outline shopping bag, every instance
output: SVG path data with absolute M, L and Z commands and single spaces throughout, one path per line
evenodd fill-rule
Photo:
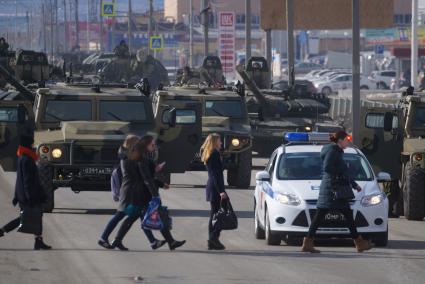
M 155 197 L 150 202 L 143 219 L 141 225 L 143 229 L 157 230 L 161 230 L 164 229 L 164 224 L 161 219 L 160 214 L 160 210 L 159 210 L 161 202 L 159 198 Z
M 221 201 L 220 208 L 215 214 L 214 214 L 212 223 L 214 227 L 220 230 L 233 230 L 237 229 L 238 225 L 238 222 L 237 217 L 233 209 L 229 199 L 228 198 L 226 199 Z
M 20 224 L 18 230 L 18 232 L 36 235 L 38 236 L 42 234 L 42 210 L 41 206 L 35 206 L 31 207 L 29 206 L 25 206 L 21 208 L 20 217 Z

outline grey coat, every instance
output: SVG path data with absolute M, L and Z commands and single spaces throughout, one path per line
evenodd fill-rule
M 317 208 L 328 209 L 341 209 L 346 208 L 350 206 L 348 200 L 335 200 L 333 192 L 334 190 L 334 180 L 336 176 L 345 176 L 350 181 L 352 186 L 356 187 L 357 185 L 349 176 L 347 172 L 348 170 L 347 164 L 343 161 L 343 150 L 339 146 L 333 143 L 323 147 L 320 155 L 323 162 L 323 175 L 317 204 Z

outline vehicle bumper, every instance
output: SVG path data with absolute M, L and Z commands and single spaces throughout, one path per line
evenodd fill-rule
M 110 191 L 110 182 L 111 174 L 113 167 L 112 165 L 53 165 L 53 185 L 56 187 L 71 187 L 72 190 L 79 191 Z M 93 168 L 99 171 L 87 172 L 89 173 L 83 171 L 84 168 Z
M 309 227 L 317 209 L 315 205 L 310 205 L 288 206 L 279 204 L 278 206 L 268 206 L 268 210 L 271 230 L 282 235 L 295 235 L 304 236 L 307 234 Z M 351 206 L 358 232 L 362 234 L 379 233 L 387 232 L 388 226 L 388 200 L 386 199 L 380 204 L 375 206 L 363 207 L 358 200 Z M 322 224 L 317 231 L 317 236 L 332 237 L 342 237 L 349 236 L 350 232 L 343 221 L 335 221 L 328 218 Z M 277 218 L 285 218 L 285 223 L 279 223 Z

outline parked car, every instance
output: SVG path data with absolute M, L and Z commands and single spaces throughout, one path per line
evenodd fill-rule
M 301 62 L 294 65 L 296 75 L 306 74 L 313 70 L 318 70 L 323 68 L 324 67 L 318 64 L 306 62 Z M 286 67 L 282 69 L 282 73 L 288 75 L 288 67 Z
M 377 89 L 388 89 L 390 88 L 392 79 L 396 79 L 396 71 L 392 70 L 386 70 L 382 71 L 373 71 L 368 78 L 374 84 L 375 84 Z
M 328 80 L 324 81 L 315 81 L 314 85 L 317 91 L 325 95 L 329 95 L 339 90 L 346 89 L 352 89 L 352 74 L 340 74 Z M 366 76 L 360 76 L 360 89 L 364 90 L 371 89 L 375 88 L 374 84 L 370 82 Z

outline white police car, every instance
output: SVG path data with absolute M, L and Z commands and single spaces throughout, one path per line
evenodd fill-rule
M 257 239 L 266 239 L 267 245 L 279 245 L 282 239 L 288 244 L 298 244 L 303 236 L 307 234 L 312 219 L 315 214 L 322 174 L 322 161 L 320 157 L 320 153 L 324 143 L 329 143 L 329 134 L 323 133 L 286 133 L 285 140 L 289 143 L 276 149 L 264 171 L 258 172 L 256 176 L 255 201 L 255 235 Z M 359 233 L 364 237 L 369 237 L 378 246 L 386 246 L 388 241 L 388 200 L 385 195 L 380 189 L 378 182 L 391 180 L 389 174 L 381 173 L 375 176 L 369 163 L 361 151 L 355 148 L 347 148 L 344 152 L 344 159 L 348 165 L 352 176 L 362 189 L 359 193 L 355 192 L 355 199 L 350 202 L 354 217 Z M 345 224 L 343 215 L 338 212 L 330 212 L 326 216 L 324 221 L 317 231 L 316 237 L 349 237 L 349 231 Z

